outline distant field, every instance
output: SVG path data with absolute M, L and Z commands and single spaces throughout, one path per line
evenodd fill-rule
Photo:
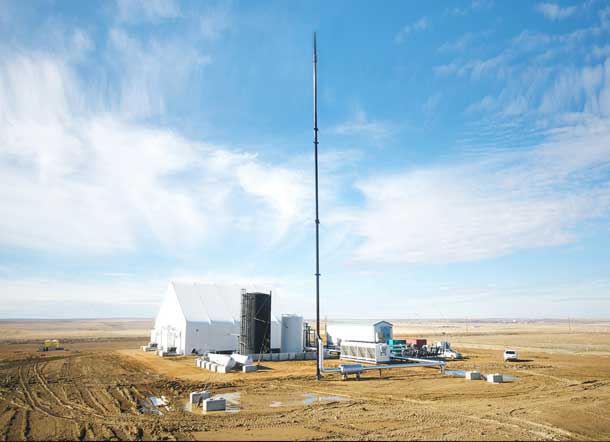
M 553 352 L 595 352 L 610 355 L 610 321 L 561 321 L 557 320 L 521 321 L 481 321 L 451 320 L 447 321 L 435 319 L 425 320 L 400 320 L 393 320 L 395 337 L 422 337 L 431 340 L 447 340 L 458 346 L 485 349 L 500 349 L 513 346 L 516 350 L 531 350 Z M 32 343 L 47 338 L 55 338 L 67 340 L 120 339 L 147 338 L 153 325 L 153 319 L 76 319 L 72 320 L 0 320 L 0 342 L 8 342 Z M 357 320 L 363 324 L 368 321 Z M 324 332 L 324 322 L 321 331 Z
M 121 338 L 137 338 L 150 336 L 150 331 L 154 321 L 145 319 L 107 319 L 91 320 L 71 319 L 69 320 L 0 320 L 0 342 L 29 342 L 35 340 L 56 338 L 63 339 Z

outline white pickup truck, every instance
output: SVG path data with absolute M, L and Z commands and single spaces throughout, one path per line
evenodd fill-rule
M 503 356 L 504 361 L 514 361 L 518 360 L 518 355 L 516 351 L 512 350 L 505 350 Z
M 444 358 L 453 359 L 460 359 L 462 358 L 462 354 L 461 353 L 451 349 L 445 349 L 442 355 Z

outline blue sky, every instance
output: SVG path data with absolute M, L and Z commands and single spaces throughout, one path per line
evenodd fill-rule
M 321 219 L 322 314 L 331 317 L 447 318 L 464 317 L 557 317 L 608 318 L 610 309 L 610 3 L 590 0 L 583 3 L 473 1 L 424 4 L 393 2 L 180 2 L 165 0 L 92 2 L 72 1 L 0 1 L 0 317 L 152 317 L 170 279 L 271 284 L 282 299 L 284 311 L 313 314 L 314 260 L 311 46 L 312 31 L 318 32 Z

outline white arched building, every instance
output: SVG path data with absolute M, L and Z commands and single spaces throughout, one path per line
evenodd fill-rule
M 166 350 L 171 347 L 176 347 L 176 353 L 183 354 L 214 352 L 230 352 L 237 351 L 240 328 L 241 293 L 244 288 L 249 292 L 260 292 L 269 293 L 271 289 L 258 286 L 225 285 L 190 282 L 172 282 L 169 285 L 155 320 L 154 327 L 151 331 L 151 342 L 158 344 L 159 349 Z M 271 335 L 271 349 L 279 349 L 281 344 L 281 323 L 273 312 L 276 304 L 275 293 L 272 294 Z

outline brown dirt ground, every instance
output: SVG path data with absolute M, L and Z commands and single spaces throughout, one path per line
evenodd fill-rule
M 385 370 L 381 379 L 377 372 L 370 372 L 360 381 L 341 381 L 337 375 L 329 375 L 319 382 L 313 378 L 314 362 L 266 362 L 267 369 L 254 373 L 218 374 L 195 368 L 192 357 L 162 358 L 136 350 L 146 339 L 117 340 L 118 336 L 110 333 L 109 338 L 73 337 L 64 352 L 37 353 L 35 343 L 6 340 L 0 346 L 0 435 L 5 440 L 174 439 L 233 440 L 355 439 L 376 440 L 396 439 L 537 440 L 610 440 L 610 353 L 604 349 L 610 344 L 608 325 L 592 325 L 590 330 L 581 322 L 578 329 L 564 330 L 564 324 L 522 325 L 483 324 L 475 329 L 463 330 L 463 323 L 446 335 L 468 359 L 448 363 L 450 369 L 475 369 L 518 376 L 519 380 L 497 385 L 441 375 L 438 369 L 424 368 Z M 240 411 L 236 413 L 193 413 L 183 410 L 189 392 L 207 387 L 215 394 L 241 393 Z M 168 397 L 171 407 L 160 416 L 138 412 L 138 401 L 152 395 Z M 500 351 L 506 345 L 520 350 L 521 362 L 503 363 Z M 307 405 L 300 403 L 303 393 L 332 397 L 326 401 L 315 401 Z M 437 329 L 409 330 L 413 336 L 443 336 Z M 272 407 L 273 401 L 284 401 L 284 406 Z

